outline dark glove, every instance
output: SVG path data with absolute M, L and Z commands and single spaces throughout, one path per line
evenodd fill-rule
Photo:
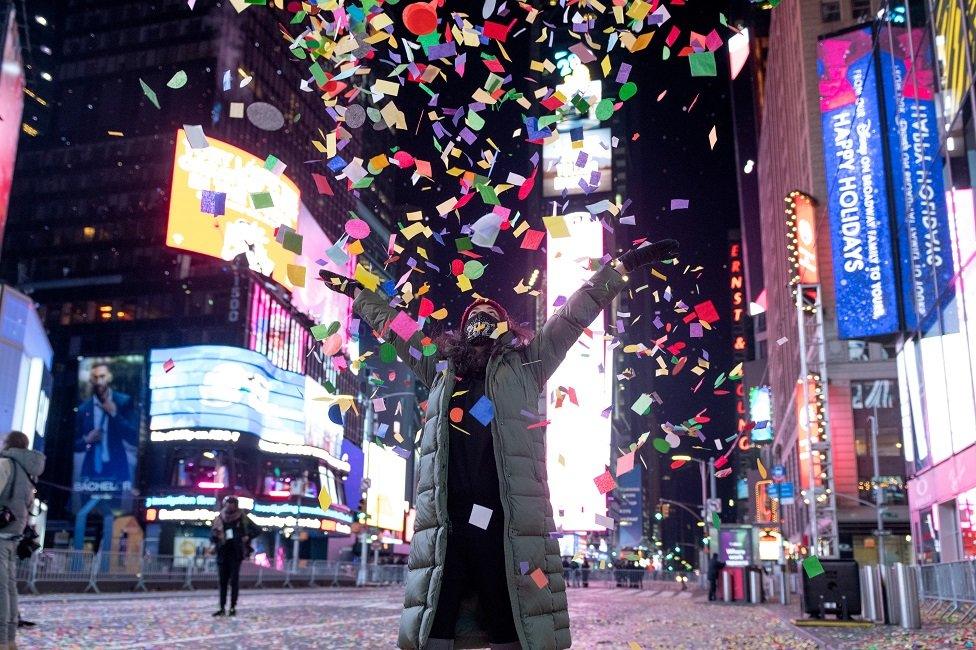
M 673 259 L 678 253 L 679 243 L 672 239 L 666 239 L 626 251 L 618 258 L 629 273 L 654 262 Z
M 356 290 L 362 288 L 356 280 L 345 277 L 325 269 L 320 269 L 319 275 L 325 283 L 326 287 L 343 294 L 351 298 L 355 298 Z

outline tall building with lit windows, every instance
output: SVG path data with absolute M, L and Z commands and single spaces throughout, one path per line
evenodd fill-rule
M 859 289 L 838 255 L 837 176 L 834 171 L 832 150 L 825 151 L 821 96 L 825 89 L 822 72 L 830 67 L 823 59 L 835 36 L 855 32 L 878 16 L 877 29 L 890 25 L 901 30 L 896 13 L 871 0 L 785 0 L 760 18 L 744 16 L 745 38 L 731 50 L 739 55 L 743 76 L 735 83 L 737 122 L 754 126 L 737 134 L 742 208 L 747 295 L 755 343 L 754 359 L 747 363 L 744 382 L 750 419 L 755 422 L 751 467 L 738 496 L 750 506 L 745 522 L 782 532 L 788 554 L 797 558 L 809 553 L 876 563 L 879 543 L 875 487 L 880 486 L 886 560 L 912 560 L 901 433 L 901 410 L 904 406 L 896 364 L 900 328 L 872 328 L 875 314 L 863 307 L 856 313 L 851 299 Z M 816 539 L 812 535 L 810 500 L 815 503 Z M 889 243 L 892 259 L 898 256 L 894 237 Z M 876 444 L 872 435 L 872 421 L 877 424 Z M 877 449 L 878 472 L 872 464 Z M 756 471 L 758 457 L 764 471 Z
M 379 242 L 389 239 L 390 220 L 381 207 L 391 203 L 382 186 L 354 193 L 314 182 L 310 134 L 336 128 L 316 93 L 298 92 L 300 70 L 289 68 L 287 47 L 269 7 L 250 6 L 239 14 L 229 2 L 192 7 L 182 0 L 136 3 L 113 0 L 60 0 L 29 19 L 51 31 L 51 40 L 31 39 L 30 49 L 50 58 L 33 58 L 21 142 L 0 266 L 3 278 L 35 301 L 54 348 L 52 399 L 47 448 L 49 472 L 65 489 L 48 488 L 54 521 L 75 531 L 71 518 L 81 518 L 74 544 L 117 548 L 117 539 L 97 515 L 134 516 L 163 553 L 192 547 L 220 496 L 233 492 L 252 500 L 255 514 L 271 529 L 303 529 L 301 555 L 323 557 L 326 537 L 347 532 L 350 517 L 342 481 L 362 471 L 353 467 L 361 437 L 361 423 L 350 408 L 330 416 L 327 401 L 312 401 L 312 394 L 357 394 L 358 380 L 315 351 L 321 332 L 311 328 L 339 321 L 343 339 L 356 339 L 348 302 L 325 290 L 315 277 L 299 278 L 288 267 L 306 265 L 311 275 L 339 237 L 351 211 L 369 223 Z M 127 412 L 111 462 L 93 458 L 89 426 L 98 415 L 96 381 L 109 381 Z M 260 190 L 271 196 L 273 218 L 299 231 L 304 243 L 270 229 L 247 203 L 246 193 Z M 248 417 L 226 417 L 211 407 L 230 401 L 236 392 L 254 397 Z M 386 256 L 382 246 L 369 244 L 361 257 L 377 266 Z M 271 418 L 268 404 L 287 410 L 287 423 Z M 326 486 L 334 503 L 322 510 L 317 495 Z M 165 405 L 181 401 L 191 409 L 181 415 Z M 286 546 L 268 542 L 269 557 Z M 108 505 L 92 504 L 102 492 Z M 346 152 L 360 147 L 355 135 Z

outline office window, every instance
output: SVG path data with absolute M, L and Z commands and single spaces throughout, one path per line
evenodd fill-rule
M 859 21 L 870 19 L 872 12 L 870 0 L 851 0 L 851 8 L 852 20 Z
M 823 23 L 838 22 L 841 18 L 840 4 L 839 1 L 825 1 L 821 0 L 821 19 Z

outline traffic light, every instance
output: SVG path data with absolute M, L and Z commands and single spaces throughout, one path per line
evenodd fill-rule
M 360 501 L 358 507 L 358 511 L 356 514 L 356 518 L 358 522 L 364 524 L 367 519 L 367 515 L 366 511 L 367 507 L 367 501 L 364 496 Z

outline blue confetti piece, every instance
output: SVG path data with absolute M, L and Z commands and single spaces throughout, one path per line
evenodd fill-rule
M 483 395 L 475 404 L 470 411 L 471 416 L 478 420 L 483 426 L 488 426 L 494 417 L 494 408 L 490 399 Z

